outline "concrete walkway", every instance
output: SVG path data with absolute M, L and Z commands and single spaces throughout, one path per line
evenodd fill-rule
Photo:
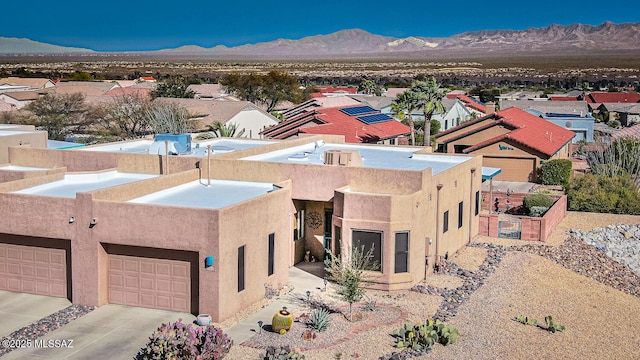
M 314 275 L 295 266 L 289 269 L 289 280 L 293 290 L 287 294 L 277 298 L 267 306 L 261 309 L 224 332 L 234 340 L 234 344 L 240 344 L 252 337 L 259 330 L 258 321 L 264 321 L 264 326 L 270 325 L 273 315 L 285 306 L 291 309 L 298 305 L 303 300 L 307 297 L 306 292 L 316 293 L 324 289 L 324 285 L 323 278 Z M 303 267 L 307 266 L 317 274 L 318 263 L 302 264 Z

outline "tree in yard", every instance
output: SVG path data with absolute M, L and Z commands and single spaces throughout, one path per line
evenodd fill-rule
M 382 87 L 378 85 L 377 85 L 375 81 L 370 79 L 363 79 L 358 87 L 358 90 L 362 93 L 370 95 L 374 95 L 379 96 L 382 94 Z
M 160 134 L 168 133 L 173 134 L 178 134 L 191 132 L 195 130 L 196 126 L 189 121 L 190 116 L 186 108 L 178 104 L 167 101 L 159 101 L 157 100 L 152 102 L 145 112 L 146 121 L 148 122 L 150 129 L 153 133 Z
M 37 129 L 47 131 L 49 139 L 56 140 L 64 140 L 66 136 L 72 133 L 83 133 L 92 122 L 91 117 L 87 115 L 91 112 L 89 108 L 85 103 L 83 94 L 77 93 L 73 94 L 47 94 L 34 101 L 25 107 L 25 110 L 29 111 L 31 115 L 24 118 L 21 122 L 36 126 Z
M 404 120 L 406 119 L 410 128 L 411 136 L 411 145 L 415 145 L 415 123 L 413 117 L 413 113 L 418 107 L 418 99 L 415 93 L 408 90 L 398 94 L 391 104 L 391 110 L 399 119 Z
M 335 256 L 330 256 L 324 261 L 325 271 L 328 277 L 331 281 L 335 282 L 338 288 L 337 293 L 342 300 L 349 303 L 349 320 L 353 322 L 353 304 L 362 300 L 366 293 L 362 285 L 369 281 L 367 271 L 372 271 L 379 269 L 379 265 L 373 260 L 373 247 L 365 253 L 364 247 L 352 247 L 351 254 L 343 254 L 343 258 Z
M 115 97 L 113 103 L 105 108 L 106 113 L 103 119 L 105 127 L 122 140 L 139 138 L 149 133 L 149 119 L 146 115 L 151 105 L 150 101 L 145 96 L 133 94 L 135 95 L 130 95 Z
M 408 91 L 414 93 L 417 100 L 418 107 L 422 108 L 425 120 L 425 146 L 430 146 L 430 137 L 426 134 L 431 134 L 431 119 L 434 113 L 443 112 L 446 110 L 442 102 L 446 95 L 446 91 L 440 89 L 440 87 L 434 77 L 430 77 L 425 81 L 414 81 L 411 85 Z
M 278 104 L 284 101 L 290 101 L 294 103 L 298 103 L 303 99 L 303 94 L 297 79 L 293 76 L 287 73 L 279 71 L 272 71 L 264 75 L 253 73 L 244 75 L 238 74 L 230 74 L 223 77 L 220 82 L 225 88 L 227 92 L 236 96 L 243 100 L 249 101 L 258 105 L 264 105 L 267 112 L 271 112 L 276 108 Z
M 238 123 L 225 123 L 215 122 L 207 126 L 209 130 L 213 135 L 213 136 L 218 138 L 227 137 L 234 137 L 239 138 L 244 137 L 245 129 L 238 130 Z
M 162 82 L 158 84 L 156 89 L 150 92 L 152 99 L 160 97 L 171 98 L 194 98 L 196 92 L 188 88 L 189 84 L 182 76 L 177 76 L 175 77 L 171 77 Z

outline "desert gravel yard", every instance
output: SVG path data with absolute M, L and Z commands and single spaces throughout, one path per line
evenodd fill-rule
M 437 359 L 523 359 L 527 358 L 582 359 L 640 359 L 640 336 L 638 321 L 640 317 L 640 299 L 617 290 L 575 273 L 539 256 L 518 252 L 508 252 L 499 268 L 471 298 L 469 302 L 461 306 L 457 316 L 450 319 L 448 323 L 458 328 L 461 335 L 457 343 L 448 347 L 437 346 L 428 358 Z M 545 316 L 552 315 L 555 322 L 566 326 L 566 331 L 553 334 L 536 327 L 523 325 L 513 320 L 519 314 L 532 317 L 543 323 Z
M 460 336 L 456 344 L 446 347 L 437 344 L 431 353 L 422 357 L 426 359 L 518 359 L 541 358 L 590 359 L 640 359 L 640 297 L 632 295 L 638 293 L 625 289 L 626 293 L 603 283 L 601 279 L 621 274 L 619 270 L 592 254 L 575 263 L 580 269 L 573 271 L 552 260 L 528 251 L 515 251 L 512 247 L 538 243 L 479 237 L 473 247 L 466 247 L 450 258 L 450 262 L 466 274 L 476 274 L 486 269 L 488 256 L 496 244 L 501 249 L 491 265 L 492 270 L 481 286 L 459 304 L 457 315 L 449 317 L 446 322 L 458 328 Z M 444 304 L 442 296 L 406 290 L 390 292 L 368 291 L 368 295 L 379 303 L 400 307 L 406 311 L 406 321 L 393 324 L 382 323 L 347 340 L 324 345 L 318 349 L 303 351 L 307 360 L 335 359 L 339 353 L 342 359 L 360 358 L 374 360 L 399 350 L 393 347 L 394 341 L 389 334 L 404 323 L 415 324 L 433 317 Z M 568 212 L 567 216 L 559 226 L 545 246 L 558 247 L 558 253 L 573 259 L 580 256 L 582 250 L 570 242 L 562 247 L 569 229 L 587 230 L 612 224 L 640 224 L 640 216 Z M 430 275 L 423 286 L 438 291 L 455 289 L 463 285 L 464 277 L 451 273 Z M 538 327 L 521 324 L 514 319 L 518 315 L 534 317 L 543 325 L 545 316 L 552 315 L 555 323 L 565 325 L 567 330 L 553 334 Z M 265 350 L 236 344 L 226 359 L 260 359 Z M 337 303 L 331 291 L 316 294 L 316 300 Z M 623 279 L 632 279 L 631 285 L 638 283 L 639 279 L 623 271 Z M 302 341 L 292 340 L 291 347 L 311 347 Z M 304 303 L 292 311 L 305 312 Z M 590 260 L 599 262 L 598 266 L 590 266 Z M 576 271 L 598 278 L 599 282 Z

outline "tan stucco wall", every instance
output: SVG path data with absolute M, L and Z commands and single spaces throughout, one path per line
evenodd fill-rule
M 43 131 L 27 131 L 16 134 L 8 135 L 3 134 L 0 129 L 0 164 L 11 162 L 11 158 L 9 154 L 9 147 L 22 147 L 43 148 L 47 148 L 47 132 Z

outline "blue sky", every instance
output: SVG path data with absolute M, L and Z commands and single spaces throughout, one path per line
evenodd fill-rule
M 274 40 L 279 38 L 298 39 L 306 36 L 331 33 L 342 29 L 359 28 L 376 34 L 398 37 L 414 36 L 443 37 L 467 31 L 503 29 L 523 30 L 532 27 L 542 27 L 552 24 L 567 25 L 577 23 L 596 25 L 608 20 L 615 23 L 640 22 L 640 2 L 629 2 L 619 6 L 615 4 L 608 8 L 606 2 L 585 0 L 572 2 L 539 0 L 529 1 L 455 1 L 355 0 L 283 1 L 253 0 L 194 0 L 165 2 L 144 0 L 74 1 L 36 1 L 28 4 L 18 1 L 6 1 L 2 3 L 3 22 L 0 28 L 0 36 L 25 38 L 57 45 L 80 47 L 101 51 L 154 50 L 189 45 L 208 47 L 219 45 L 233 46 Z

